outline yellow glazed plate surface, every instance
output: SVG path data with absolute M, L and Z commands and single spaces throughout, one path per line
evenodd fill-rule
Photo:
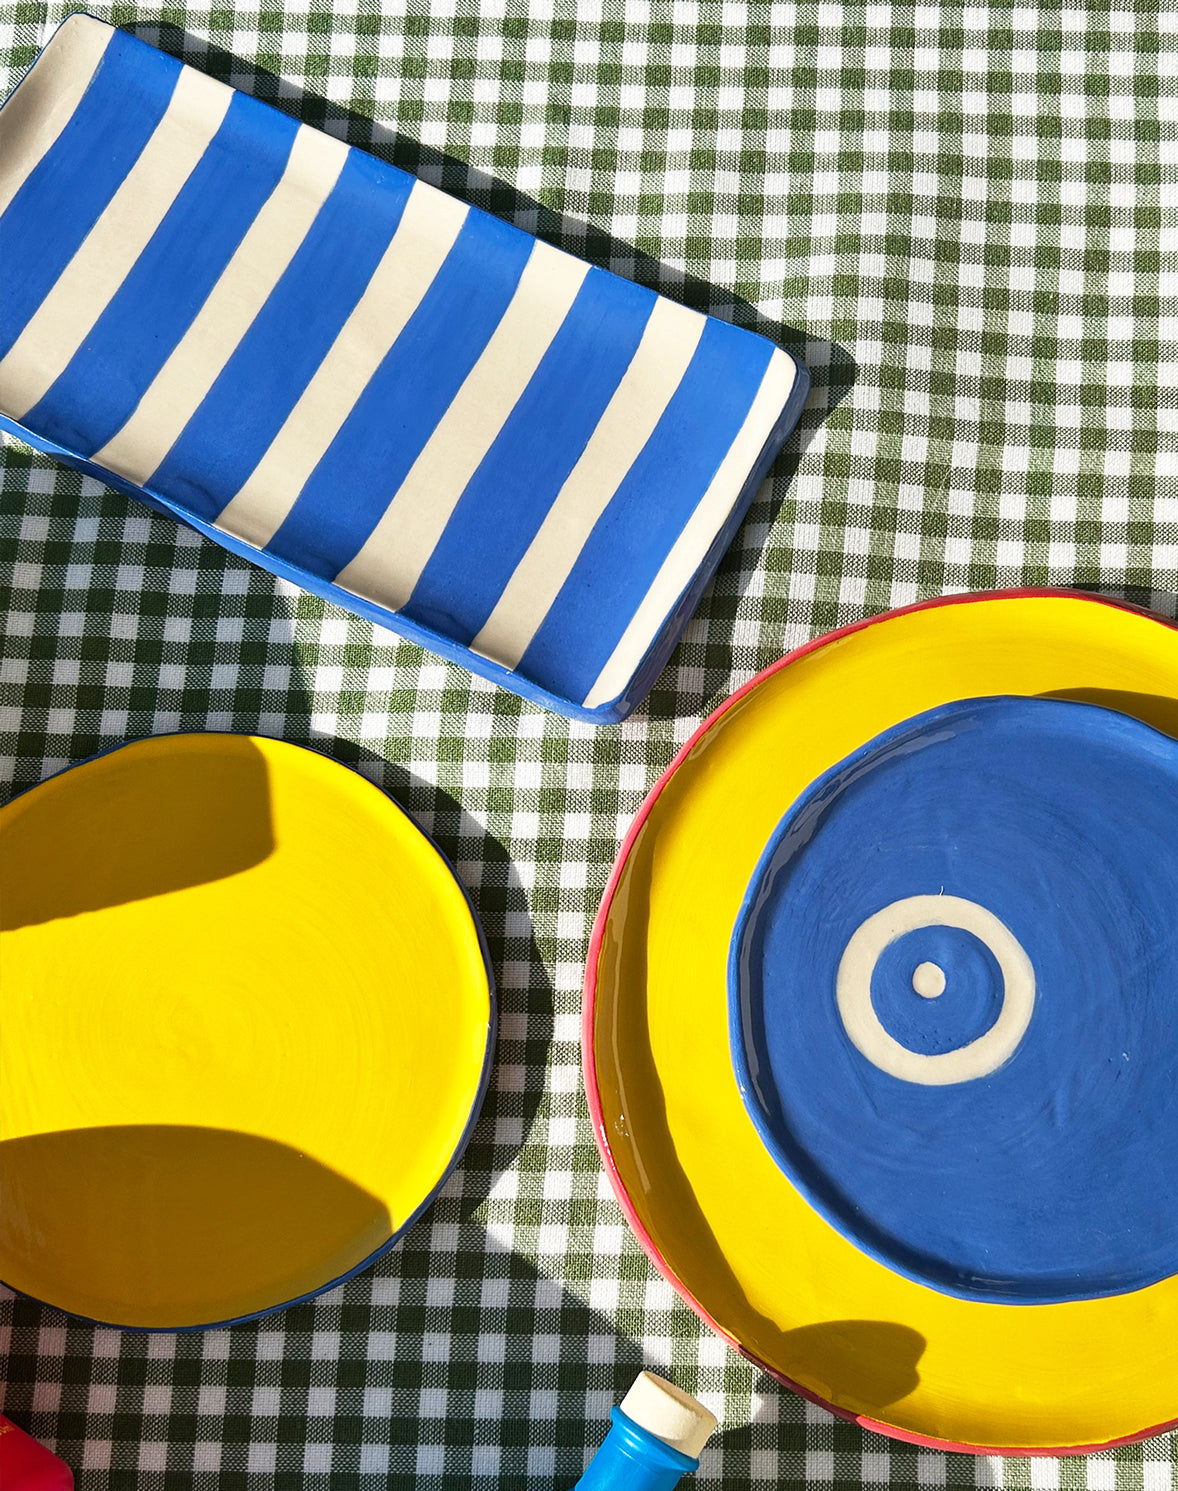
M 1113 1443 L 1170 1425 L 1178 1414 L 1178 1277 L 1117 1297 L 1055 1305 L 1006 1305 L 958 1299 L 902 1278 L 855 1248 L 810 1208 L 769 1156 L 741 1102 L 729 1050 L 726 966 L 733 925 L 758 857 L 782 814 L 814 778 L 880 732 L 917 713 L 955 699 L 994 695 L 1055 695 L 1118 708 L 1178 737 L 1178 630 L 1156 619 L 1093 599 L 1050 594 L 972 598 L 893 614 L 825 640 L 770 670 L 709 720 L 656 787 L 622 849 L 595 930 L 587 972 L 584 1047 L 587 1089 L 599 1144 L 619 1198 L 650 1256 L 705 1319 L 767 1369 L 841 1413 L 900 1436 L 946 1447 L 1062 1452 Z
M 125 1326 L 175 1328 L 228 1321 L 289 1303 L 349 1274 L 390 1244 L 436 1193 L 463 1146 L 485 1087 L 493 1029 L 493 993 L 480 934 L 462 889 L 438 851 L 391 800 L 360 776 L 316 753 L 273 740 L 210 734 L 142 740 L 63 773 L 17 799 L 1 812 L 0 955 L 3 961 L 0 1064 L 0 1277 L 10 1286 L 77 1315 Z

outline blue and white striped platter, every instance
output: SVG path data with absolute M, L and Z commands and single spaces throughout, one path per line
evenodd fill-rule
M 89 16 L 74 15 L 60 27 L 0 113 L 0 427 L 182 520 L 232 550 L 541 704 L 598 723 L 623 719 L 651 686 L 807 397 L 806 369 L 770 342 L 597 269 L 208 77 Z

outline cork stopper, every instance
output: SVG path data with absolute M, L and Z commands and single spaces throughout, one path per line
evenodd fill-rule
M 715 1416 L 691 1395 L 652 1372 L 644 1371 L 637 1378 L 621 1404 L 622 1411 L 633 1421 L 674 1449 L 694 1459 L 698 1456 L 718 1422 Z

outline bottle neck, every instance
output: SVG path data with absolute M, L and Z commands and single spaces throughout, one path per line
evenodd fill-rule
M 634 1421 L 619 1408 L 611 1409 L 612 1426 L 604 1442 L 573 1491 L 672 1491 L 682 1476 L 698 1469 L 699 1461 L 676 1450 Z

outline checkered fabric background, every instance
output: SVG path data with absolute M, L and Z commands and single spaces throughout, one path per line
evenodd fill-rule
M 810 405 L 650 701 L 623 727 L 569 725 L 245 565 L 207 542 L 10 442 L 0 449 L 5 581 L 0 768 L 6 795 L 126 738 L 176 729 L 254 731 L 316 745 L 387 787 L 455 861 L 484 921 L 501 990 L 502 1022 L 493 1087 L 463 1166 L 397 1251 L 346 1287 L 259 1324 L 195 1335 L 146 1337 L 90 1328 L 20 1299 L 0 1299 L 5 1411 L 67 1458 L 85 1488 L 569 1487 L 640 1364 L 665 1368 L 722 1416 L 697 1481 L 701 1491 L 782 1484 L 1018 1487 L 1166 1491 L 1178 1481 L 1178 1435 L 1082 1461 L 975 1460 L 898 1446 L 805 1405 L 722 1348 L 645 1262 L 602 1178 L 579 1086 L 579 983 L 593 915 L 621 835 L 659 771 L 707 710 L 785 649 L 837 624 L 939 592 L 1020 584 L 1083 586 L 1178 613 L 1178 0 L 1059 7 L 644 0 L 246 0 L 215 7 L 90 3 L 97 14 L 576 253 L 799 349 L 815 375 Z M 14 81 L 63 10 L 30 0 L 0 2 L 0 84 Z

